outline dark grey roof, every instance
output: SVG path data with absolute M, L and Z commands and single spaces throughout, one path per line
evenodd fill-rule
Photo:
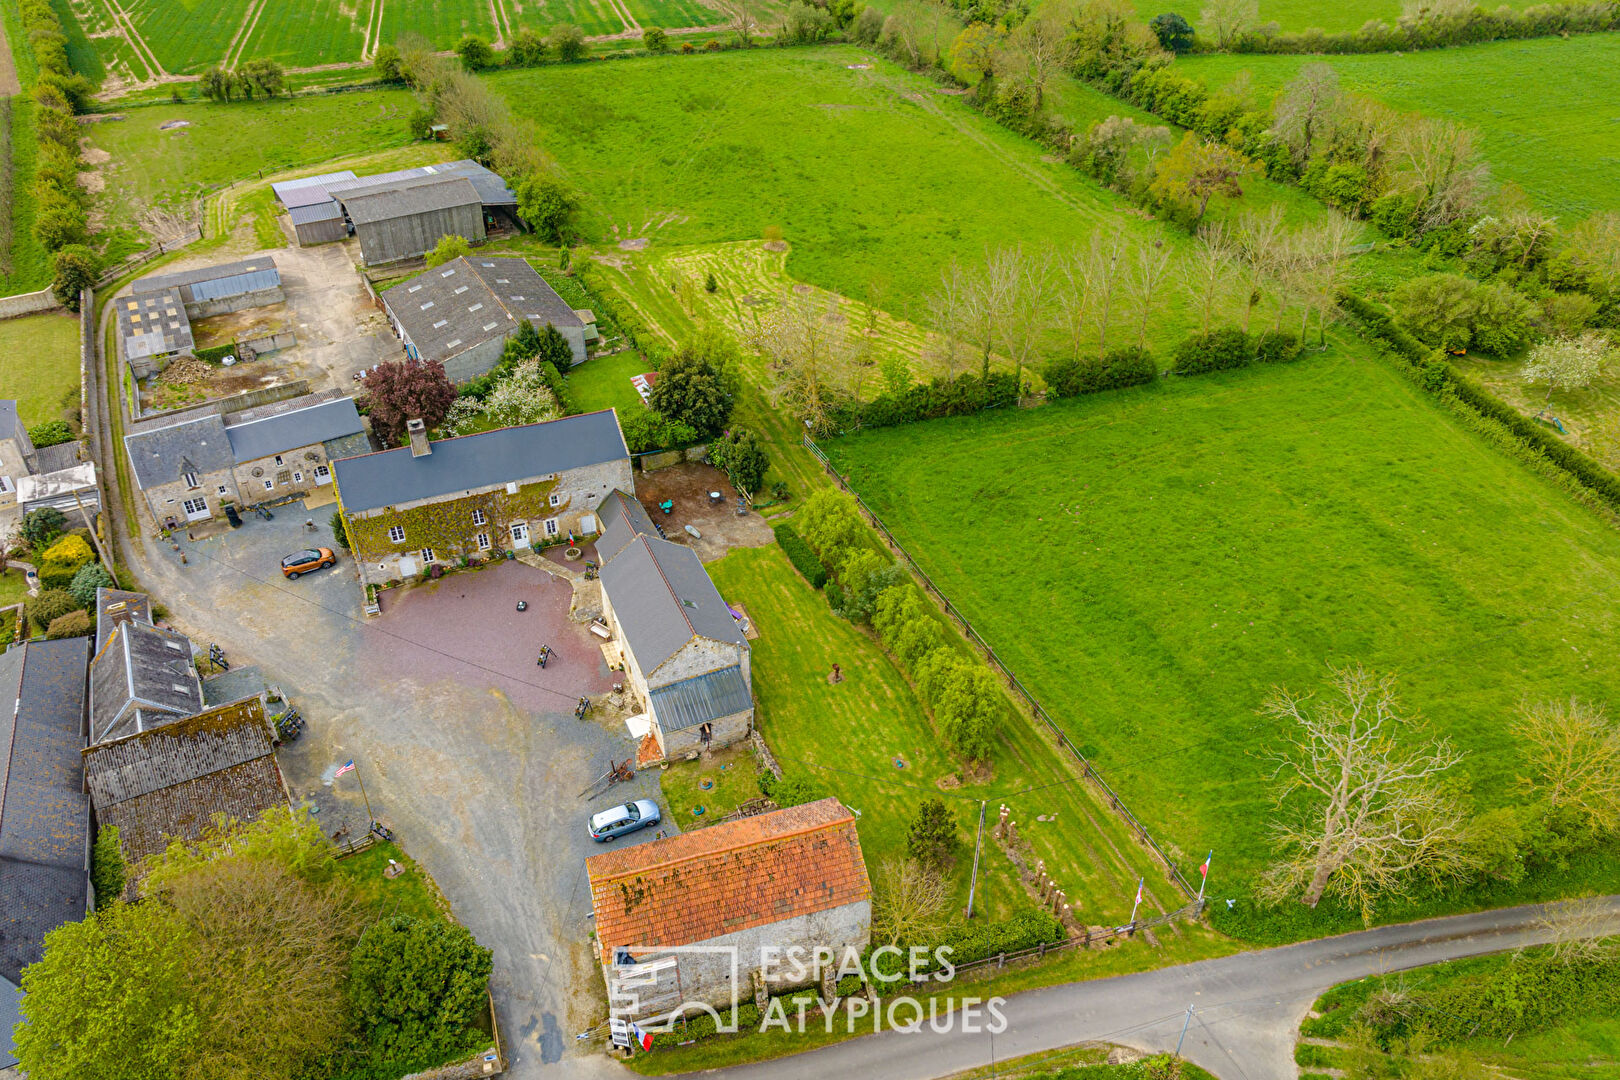
M 232 468 L 236 461 L 222 417 L 210 409 L 178 421 L 168 420 L 157 421 L 147 428 L 137 424 L 125 437 L 125 443 L 138 486 L 144 489 L 180 479 L 187 472 L 203 473 Z
M 113 588 L 99 587 L 96 596 L 96 648 L 97 653 L 108 642 L 113 626 L 128 621 L 152 622 L 150 597 L 144 593 Z
M 341 397 L 322 401 L 225 426 L 225 431 L 236 462 L 241 463 L 363 432 L 364 428 L 352 397 Z
M 212 675 L 203 680 L 202 685 L 205 706 L 211 709 L 218 706 L 257 696 L 267 690 L 267 684 L 262 672 L 256 665 L 245 665 Z
M 9 979 L 0 976 L 0 1069 L 8 1068 L 18 1062 L 15 1052 L 12 1030 L 22 1019 L 20 1005 L 23 996 L 19 987 Z
M 200 682 L 192 661 L 191 641 L 178 632 L 144 623 L 132 622 L 117 625 L 91 664 L 91 744 L 103 742 L 196 713 L 203 707 Z
M 503 338 L 515 331 L 521 318 L 529 318 L 538 328 L 550 323 L 560 327 L 583 327 L 583 322 L 525 260 L 518 258 L 460 257 L 383 293 L 384 303 L 422 359 L 444 361 L 493 338 Z
M 120 298 L 114 301 L 119 335 L 127 360 L 190 350 L 194 342 L 189 320 L 184 309 L 184 303 L 176 291 L 168 290 Z
M 636 538 L 601 568 L 601 582 L 623 634 L 644 677 L 652 684 L 654 670 L 697 636 L 746 646 L 746 641 L 695 552 L 684 546 L 644 535 Z
M 21 443 L 20 452 L 27 453 L 33 448 L 27 434 L 26 427 L 22 425 L 16 400 L 0 399 L 0 439 L 11 438 Z
M 30 464 L 34 474 L 47 474 L 65 470 L 73 467 L 79 463 L 81 450 L 84 444 L 79 441 L 69 441 L 36 449 L 33 453 L 33 460 Z
M 638 535 L 661 535 L 650 516 L 636 498 L 616 489 L 604 499 L 598 511 L 598 516 L 601 522 L 601 533 L 595 544 L 600 563 L 605 564 L 621 551 Z
M 271 185 L 276 197 L 289 208 L 329 199 L 328 185 L 353 180 L 357 177 L 351 169 L 287 181 L 277 182 Z
M 507 428 L 432 442 L 430 455 L 413 458 L 409 446 L 335 461 L 332 465 L 344 510 L 356 513 L 409 502 L 461 494 L 478 489 L 628 458 L 628 451 L 612 409 L 534 424 Z
M 162 275 L 153 275 L 136 280 L 130 287 L 135 295 L 168 291 L 177 291 L 183 287 L 268 273 L 273 275 L 277 273 L 273 258 L 269 256 L 259 256 L 254 258 Z
M 338 198 L 352 222 L 358 226 L 418 214 L 472 205 L 481 205 L 480 196 L 470 181 L 462 177 L 425 177 L 364 187 L 343 192 Z
M 113 805 L 272 753 L 273 743 L 261 700 L 255 694 L 170 724 L 90 747 L 84 754 L 85 780 L 98 813 Z
M 752 698 L 748 684 L 739 666 L 730 666 L 649 690 L 649 696 L 660 726 L 666 732 L 693 727 L 744 711 L 752 706 Z
M 289 208 L 288 213 L 293 225 L 301 225 L 342 219 L 342 208 L 334 199 L 327 199 L 321 202 L 310 205 L 294 206 Z
M 320 190 L 332 196 L 345 196 L 350 192 L 364 188 L 372 188 L 427 178 L 463 177 L 472 182 L 484 205 L 516 205 L 516 195 L 499 175 L 470 159 L 463 159 L 453 162 L 416 167 L 356 178 L 338 179 L 320 185 Z M 306 204 L 310 199 L 306 196 L 301 196 Z
M 367 433 L 363 431 L 326 441 L 323 445 L 328 461 L 332 462 L 344 458 L 359 456 L 372 452 L 374 448 Z
M 83 794 L 82 767 L 85 674 L 90 642 L 82 638 L 22 643 L 0 655 L 0 976 L 16 983 L 23 967 L 40 959 L 45 932 L 85 915 L 87 896 L 88 805 Z

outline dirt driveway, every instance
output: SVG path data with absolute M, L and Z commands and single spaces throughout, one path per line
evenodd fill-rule
M 494 994 L 515 1077 L 606 1076 L 619 1073 L 600 1052 L 572 1037 L 605 1015 L 600 975 L 590 951 L 589 897 L 582 860 L 597 849 L 584 832 L 587 814 L 632 798 L 661 799 L 656 771 L 588 802 L 579 795 L 614 759 L 634 754 L 634 743 L 620 723 L 573 717 L 576 698 L 605 689 L 610 676 L 584 628 L 566 619 L 570 588 L 542 570 L 512 562 L 399 592 L 378 619 L 364 619 L 352 563 L 286 582 L 276 568 L 282 554 L 313 544 L 337 547 L 324 527 L 306 534 L 301 513 L 291 511 L 198 541 L 180 541 L 189 564 L 165 546 L 145 544 L 140 576 L 171 612 L 171 621 L 201 643 L 218 642 L 236 664 L 254 663 L 298 705 L 309 723 L 305 735 L 279 755 L 294 797 L 316 806 L 325 831 L 365 829 L 365 810 L 354 777 L 331 780 L 337 764 L 356 759 L 374 810 L 433 875 L 463 922 L 495 953 Z M 533 660 L 539 643 L 551 644 L 559 657 L 542 671 Z M 653 829 L 619 843 L 651 840 Z M 518 598 L 529 600 L 529 611 L 516 613 Z
M 719 558 L 733 547 L 761 547 L 773 542 L 774 535 L 765 520 L 751 510 L 745 517 L 736 515 L 737 492 L 722 471 L 708 464 L 688 463 L 636 475 L 635 486 L 637 497 L 651 516 L 662 525 L 668 538 L 694 548 L 702 561 L 709 562 Z M 700 540 L 685 532 L 685 525 L 692 525 L 702 535 Z M 664 514 L 659 507 L 665 500 L 675 503 L 669 514 Z M 721 497 L 718 503 L 712 501 L 710 492 L 718 492 Z

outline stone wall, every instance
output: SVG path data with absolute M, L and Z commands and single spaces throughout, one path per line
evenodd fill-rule
M 716 749 L 726 747 L 745 739 L 752 729 L 754 710 L 750 708 L 735 714 L 712 721 L 709 747 Z M 700 732 L 700 725 L 674 731 L 664 731 L 659 724 L 658 731 L 666 759 L 675 760 L 690 754 L 700 753 L 704 747 Z
M 283 303 L 285 298 L 282 288 L 278 285 L 270 288 L 228 297 L 192 302 L 185 305 L 186 314 L 193 319 L 197 319 L 226 314 L 249 308 Z
M 217 470 L 199 475 L 199 487 L 190 489 L 181 478 L 143 490 L 153 517 L 160 527 L 169 526 L 171 517 L 175 527 L 184 528 L 187 522 L 187 515 L 183 505 L 185 499 L 206 499 L 209 517 L 223 516 L 223 506 L 226 501 L 241 502 L 231 470 Z M 224 493 L 219 492 L 222 486 L 226 489 Z
M 15 317 L 57 309 L 60 305 L 51 289 L 47 288 L 37 292 L 0 297 L 0 319 Z
M 329 465 L 323 444 L 316 443 L 275 455 L 237 464 L 234 471 L 235 482 L 239 492 L 251 502 L 283 498 L 292 495 L 304 495 L 331 481 L 329 472 L 324 481 L 315 476 L 316 467 Z M 264 484 L 267 479 L 273 486 L 267 489 Z M 282 460 L 280 466 L 276 462 L 277 456 Z
M 298 342 L 295 334 L 289 331 L 284 331 L 260 337 L 240 340 L 238 344 L 243 348 L 251 349 L 256 353 L 270 352 L 294 346 Z
M 144 422 L 161 417 L 171 417 L 178 421 L 206 411 L 210 411 L 224 415 L 307 395 L 312 392 L 308 379 L 296 379 L 291 381 L 168 411 L 144 411 L 136 418 Z
M 741 666 L 745 680 L 751 685 L 751 672 L 750 651 L 747 647 L 706 638 L 697 638 L 679 650 L 652 671 L 645 673 L 647 685 L 652 688 L 662 686 L 726 667 Z

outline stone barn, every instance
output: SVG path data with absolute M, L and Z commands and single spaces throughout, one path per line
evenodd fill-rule
M 137 280 L 131 285 L 132 294 L 137 297 L 153 294 L 172 294 L 179 299 L 189 319 L 197 319 L 229 313 L 253 307 L 282 303 L 285 299 L 278 270 L 271 256 L 258 256 L 251 259 L 175 273 L 149 276 Z
M 828 798 L 586 858 L 597 937 L 597 954 L 613 1015 L 631 1020 L 668 1015 L 684 1003 L 702 1002 L 716 1009 L 755 999 L 756 987 L 775 993 L 816 980 L 814 949 L 863 951 L 870 939 L 871 893 L 853 814 L 835 799 Z M 787 960 L 766 950 L 803 949 L 810 972 L 796 980 Z

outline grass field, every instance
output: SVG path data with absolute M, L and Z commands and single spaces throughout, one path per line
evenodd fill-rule
M 359 61 L 365 44 L 366 21 L 372 10 L 372 0 L 301 0 L 300 4 L 271 1 L 259 15 L 242 53 L 245 59 L 273 59 L 288 67 Z
M 1266 858 L 1267 783 L 1263 753 L 1276 739 L 1255 711 L 1273 684 L 1306 690 L 1319 684 L 1326 662 L 1352 660 L 1400 673 L 1403 699 L 1469 754 L 1461 767 L 1483 807 L 1508 800 L 1522 766 L 1507 730 L 1521 697 L 1620 699 L 1620 679 L 1610 661 L 1620 587 L 1620 534 L 1503 456 L 1482 446 L 1381 365 L 1338 351 L 1290 365 L 1191 380 L 1016 412 L 849 435 L 828 448 L 854 485 L 1037 696 L 1044 700 L 1142 819 L 1186 850 L 1217 851 L 1216 896 L 1238 895 Z
M 253 4 L 253 0 L 151 0 L 123 0 L 122 5 L 139 33 L 165 70 L 173 74 L 195 73 L 219 62 Z
M 520 4 L 508 1 L 507 6 L 515 25 L 533 28 L 543 33 L 553 26 L 568 23 L 580 26 L 587 36 L 619 33 L 627 29 L 612 0 L 524 0 Z
M 1361 28 L 1367 21 L 1375 19 L 1394 25 L 1401 14 L 1402 6 L 1399 0 L 1260 0 L 1258 7 L 1259 23 L 1276 22 L 1283 31 L 1301 31 L 1311 28 L 1319 28 L 1331 32 L 1353 31 Z M 1145 20 L 1166 11 L 1177 11 L 1202 32 L 1205 28 L 1200 16 L 1204 4 L 1196 2 L 1166 5 L 1160 0 L 1136 0 L 1137 12 Z M 1502 5 L 1521 10 L 1531 5 L 1532 0 L 1507 0 L 1506 4 L 1484 3 L 1479 6 L 1491 11 Z
M 1208 55 L 1177 60 L 1178 71 L 1218 86 L 1242 71 L 1251 71 L 1257 91 L 1266 96 L 1287 82 L 1304 64 L 1321 61 L 1334 66 L 1346 88 L 1377 98 L 1396 108 L 1444 117 L 1477 129 L 1495 180 L 1517 182 L 1542 206 L 1569 222 L 1599 210 L 1620 208 L 1620 125 L 1615 122 L 1613 103 L 1620 98 L 1620 34 L 1591 34 L 1564 39 L 1549 38 L 1412 53 L 1336 57 Z
M 6 397 L 17 399 L 21 420 L 27 427 L 62 418 L 65 405 L 76 409 L 80 384 L 78 316 L 64 313 L 44 313 L 0 321 L 0 387 Z

